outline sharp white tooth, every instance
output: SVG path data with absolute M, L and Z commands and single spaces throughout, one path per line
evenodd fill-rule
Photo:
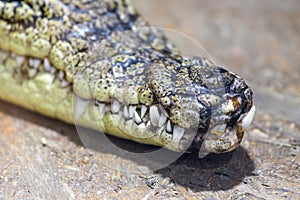
M 41 62 L 42 61 L 38 59 L 34 59 L 33 66 L 34 68 L 38 68 Z
M 85 111 L 88 106 L 89 102 L 89 100 L 86 100 L 79 97 L 76 98 L 75 113 L 74 112 L 75 116 L 75 119 L 79 119 L 80 115 L 81 117 L 82 115 Z
M 121 107 L 121 105 L 119 101 L 115 100 L 114 99 L 111 106 L 112 110 L 112 113 L 116 113 L 119 112 L 119 111 Z
M 147 127 L 151 126 L 151 122 L 149 120 L 146 125 Z
M 141 123 L 138 125 L 138 129 L 140 132 L 144 132 L 144 131 L 146 128 L 146 124 L 145 123 Z
M 64 73 L 61 69 L 59 72 L 59 79 L 62 80 L 63 80 L 64 76 Z
M 149 111 L 150 119 L 151 123 L 155 126 L 158 126 L 160 115 L 159 116 L 158 108 L 155 106 L 151 106 Z
M 30 58 L 29 61 L 29 66 L 30 66 L 34 68 L 38 68 L 41 62 L 41 60 L 39 59 Z
M 140 124 L 142 121 L 140 117 L 136 111 L 134 111 L 134 119 L 137 124 Z
M 52 66 L 51 65 L 50 73 L 54 74 L 56 72 L 56 68 Z
M 129 119 L 129 114 L 127 106 L 124 106 L 123 110 L 123 114 L 125 118 L 125 119 Z
M 15 59 L 17 63 L 17 66 L 21 66 L 25 59 L 23 56 L 17 56 Z
M 167 119 L 167 117 L 163 114 L 161 114 L 159 119 L 158 126 L 161 127 L 164 125 Z
M 141 117 L 142 119 L 145 115 L 147 111 L 147 106 L 143 105 L 142 104 L 141 111 Z
M 34 66 L 33 62 L 34 64 L 34 59 L 30 58 L 28 62 L 29 66 L 33 67 Z
M 63 79 L 60 84 L 60 87 L 67 87 L 69 84 L 69 82 L 64 79 Z
M 136 106 L 129 106 L 129 117 L 132 118 L 133 118 L 135 109 L 136 109 Z
M 242 120 L 241 124 L 243 129 L 245 129 L 250 125 L 254 118 L 256 107 L 253 105 L 249 112 L 247 114 Z
M 47 71 L 51 71 L 50 67 L 51 69 L 51 66 L 49 60 L 45 58 L 44 61 L 44 67 Z M 49 70 L 47 70 L 48 68 Z
M 166 128 L 167 132 L 171 133 L 172 131 L 172 129 L 170 120 L 168 120 Z
M 185 129 L 177 125 L 174 126 L 173 134 L 173 138 L 172 140 L 176 143 L 178 143 L 182 137 L 184 133 Z
M 104 113 L 105 105 L 106 104 L 100 103 L 99 103 L 98 107 L 99 113 L 102 113 L 100 114 Z

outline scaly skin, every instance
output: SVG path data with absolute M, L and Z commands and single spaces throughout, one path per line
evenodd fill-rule
M 233 150 L 238 146 L 243 136 L 242 120 L 252 107 L 252 92 L 241 78 L 206 59 L 186 56 L 180 53 L 157 29 L 147 28 L 148 25 L 133 8 L 130 2 L 118 0 L 113 1 L 89 0 L 38 0 L 8 1 L 0 0 L 0 98 L 48 116 L 74 124 L 74 117 L 78 124 L 120 137 L 147 144 L 162 146 L 175 151 L 183 151 L 191 147 L 203 147 L 211 152 L 220 153 Z

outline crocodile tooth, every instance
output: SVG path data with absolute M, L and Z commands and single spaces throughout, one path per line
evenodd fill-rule
M 172 121 L 168 120 L 166 128 L 167 132 L 171 133 L 172 131 L 171 122 Z
M 34 68 L 38 68 L 40 64 L 41 61 L 38 59 L 30 58 L 28 63 L 29 65 L 30 66 Z
M 136 106 L 129 106 L 129 117 L 132 118 L 133 118 L 135 109 L 136 109 Z
M 59 79 L 62 80 L 63 80 L 64 76 L 64 73 L 61 69 L 59 72 Z
M 252 123 L 255 113 L 256 107 L 253 105 L 249 112 L 247 114 L 242 120 L 242 128 L 245 129 Z
M 167 117 L 163 114 L 161 114 L 159 119 L 158 126 L 161 127 L 164 125 L 167 119 Z
M 101 103 L 98 104 L 98 109 L 100 113 L 103 113 L 104 112 L 105 104 Z
M 147 106 L 143 105 L 142 104 L 141 111 L 141 117 L 142 119 L 145 115 L 147 111 Z
M 48 59 L 44 59 L 44 67 L 45 71 L 50 72 L 51 71 L 51 67 L 50 63 Z
M 29 65 L 33 67 L 34 68 L 38 68 L 41 62 L 41 60 L 39 59 L 29 59 Z
M 152 124 L 152 125 L 157 126 L 158 126 L 160 116 L 158 110 L 159 109 L 155 106 L 151 106 L 149 112 L 150 120 Z
M 75 116 L 75 119 L 79 119 L 79 118 L 85 111 L 89 103 L 89 101 L 81 98 L 79 97 L 76 98 L 75 113 L 74 112 Z
M 173 138 L 172 140 L 176 143 L 178 143 L 182 137 L 184 133 L 185 129 L 177 125 L 174 126 L 173 134 Z
M 115 100 L 113 100 L 112 103 L 111 107 L 112 111 L 112 113 L 116 113 L 119 112 L 119 111 L 121 107 L 121 105 L 119 101 Z
M 33 67 L 33 59 L 31 58 L 29 58 L 28 63 L 30 67 Z
M 38 68 L 41 62 L 41 60 L 39 59 L 33 59 L 33 66 L 34 68 Z
M 60 87 L 63 87 L 61 88 L 69 86 L 69 82 L 67 80 L 63 79 L 60 83 Z
M 149 120 L 146 124 L 147 127 L 151 126 L 151 122 Z
M 144 132 L 146 128 L 146 124 L 144 123 L 140 123 L 138 126 L 139 131 L 143 133 Z
M 140 124 L 142 121 L 140 117 L 136 111 L 134 111 L 134 119 L 137 124 Z
M 17 66 L 21 66 L 25 59 L 23 56 L 16 56 L 15 61 L 16 59 L 17 65 Z
M 129 114 L 127 106 L 124 106 L 123 110 L 123 114 L 125 118 L 125 119 L 129 119 Z
M 56 72 L 56 68 L 52 66 L 51 65 L 50 73 L 53 74 Z

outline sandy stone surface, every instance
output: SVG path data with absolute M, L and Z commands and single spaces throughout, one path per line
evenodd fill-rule
M 185 154 L 176 161 L 163 168 L 153 171 L 146 160 L 132 158 L 101 147 L 91 151 L 87 150 L 78 135 L 75 127 L 28 111 L 5 102 L 0 101 L 0 199 L 171 199 L 300 199 L 300 52 L 300 0 L 282 0 L 224 1 L 220 0 L 210 1 L 189 0 L 185 1 L 173 0 L 137 0 L 136 5 L 148 21 L 153 25 L 179 31 L 191 37 L 203 46 L 215 62 L 241 75 L 254 90 L 257 112 L 254 122 L 248 130 L 240 148 L 233 152 L 223 155 L 211 155 L 199 160 L 195 154 Z M 112 139 L 116 144 L 126 146 L 127 149 L 146 149 L 150 147 L 117 139 Z M 193 46 L 182 44 L 185 51 L 197 52 Z M 88 135 L 96 134 L 91 131 L 85 130 Z

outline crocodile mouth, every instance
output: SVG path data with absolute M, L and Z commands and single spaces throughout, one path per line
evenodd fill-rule
M 246 113 L 240 117 L 234 125 L 226 124 L 217 125 L 211 128 L 208 132 L 203 140 L 202 146 L 201 147 L 199 151 L 199 158 L 202 154 L 209 153 L 216 153 L 216 154 L 229 152 L 237 148 L 240 144 L 242 140 L 244 133 L 245 129 L 250 125 L 253 120 L 255 113 L 256 107 L 253 105 L 248 113 Z
M 176 151 L 184 151 L 188 149 L 193 142 L 198 144 L 199 154 L 199 158 L 202 154 L 215 153 L 217 154 L 229 152 L 237 148 L 241 142 L 244 134 L 244 130 L 251 124 L 255 114 L 255 106 L 251 107 L 250 111 L 240 116 L 240 118 L 233 124 L 231 123 L 215 125 L 209 128 L 206 134 L 200 134 L 204 137 L 199 141 L 197 141 L 196 133 L 194 129 L 184 128 L 172 122 L 167 114 L 163 112 L 159 105 L 146 106 L 144 105 L 125 105 L 114 99 L 111 103 L 103 103 L 97 102 L 93 105 L 96 111 L 96 114 L 98 121 L 106 121 L 105 126 L 99 129 L 105 132 L 118 132 L 123 138 L 138 141 L 143 140 L 145 144 L 149 138 L 157 137 L 157 140 L 164 143 L 166 148 L 169 148 Z
M 159 104 L 148 106 L 142 104 L 132 105 L 128 105 L 115 99 L 110 102 L 100 102 L 93 100 L 85 100 L 76 96 L 74 116 L 78 124 L 86 118 L 85 114 L 89 115 L 92 113 L 96 117 L 87 117 L 90 119 L 94 118 L 97 125 L 96 129 L 108 133 L 118 133 L 118 137 L 121 137 L 125 139 L 130 139 L 139 142 L 147 143 L 148 140 L 156 138 L 158 144 L 163 143 L 165 148 L 171 149 L 177 151 L 182 151 L 186 150 L 186 146 L 181 146 L 181 141 L 184 137 L 187 131 L 187 129 L 178 125 L 171 121 L 168 115 Z M 89 111 L 89 106 L 92 106 L 93 113 Z

